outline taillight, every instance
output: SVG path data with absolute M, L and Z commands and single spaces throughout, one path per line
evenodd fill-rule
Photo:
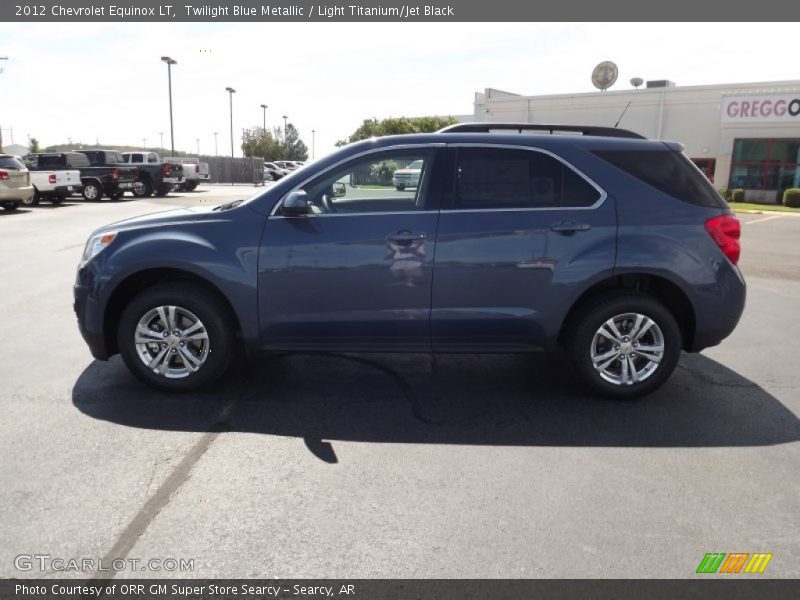
M 119 169 L 116 168 L 112 170 L 112 179 L 116 180 L 119 179 L 120 173 Z
M 49 178 L 49 183 L 54 184 L 56 183 L 56 175 L 54 174 L 50 174 L 48 180 Z
M 168 175 L 170 173 L 171 169 L 170 165 L 166 164 L 164 164 L 163 167 L 163 173 L 164 175 Z
M 725 255 L 733 264 L 737 264 L 740 257 L 740 241 L 741 228 L 739 220 L 733 216 L 729 215 L 723 215 L 712 218 L 705 222 L 705 228 L 711 237 Z
M 0 180 L 7 180 L 10 178 L 8 172 L 3 170 L 0 170 Z

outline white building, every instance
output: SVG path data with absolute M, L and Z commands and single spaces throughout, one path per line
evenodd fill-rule
M 748 200 L 775 202 L 785 188 L 800 187 L 800 80 L 790 81 L 694 86 L 681 87 L 667 81 L 648 82 L 644 88 L 573 94 L 524 96 L 489 88 L 475 94 L 474 115 L 476 121 L 576 125 L 614 126 L 619 119 L 619 127 L 631 130 L 650 138 L 677 141 L 685 145 L 686 152 L 718 187 L 744 188 Z

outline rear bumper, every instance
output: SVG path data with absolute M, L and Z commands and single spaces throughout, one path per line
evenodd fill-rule
M 706 348 L 717 345 L 730 335 L 736 327 L 744 311 L 746 300 L 746 284 L 738 268 L 726 261 L 719 272 L 716 284 L 709 289 L 702 289 L 699 293 L 699 298 L 695 298 L 696 316 L 695 333 L 691 346 L 687 349 L 691 352 L 698 352 Z
M 34 195 L 34 186 L 32 185 L 15 188 L 4 188 L 0 189 L 0 201 L 14 201 L 26 202 L 31 200 Z
M 133 189 L 134 181 L 113 181 L 104 183 L 103 188 L 104 192 L 109 193 L 129 191 Z

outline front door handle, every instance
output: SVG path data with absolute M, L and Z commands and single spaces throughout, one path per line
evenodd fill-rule
M 591 229 L 591 225 L 570 220 L 563 220 L 551 225 L 550 229 L 555 232 L 569 234 L 582 231 L 587 231 Z
M 403 231 L 405 232 L 400 232 L 387 236 L 387 240 L 403 244 L 409 244 L 426 238 L 427 234 L 423 232 L 419 233 L 413 233 Z

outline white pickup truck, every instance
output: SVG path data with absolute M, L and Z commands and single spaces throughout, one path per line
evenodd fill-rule
M 179 191 L 193 191 L 201 182 L 210 180 L 209 165 L 205 162 L 200 162 L 199 158 L 191 157 L 168 157 L 164 160 L 180 163 L 183 167 L 185 181 L 177 187 Z
M 44 199 L 54 204 L 60 204 L 69 194 L 82 191 L 81 174 L 78 169 L 70 170 L 46 170 L 40 171 L 30 170 L 30 181 L 34 188 L 34 195 L 28 200 L 23 200 L 22 204 L 30 206 L 36 205 Z

